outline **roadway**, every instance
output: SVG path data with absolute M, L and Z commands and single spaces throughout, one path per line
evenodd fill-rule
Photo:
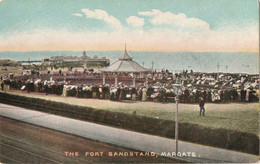
M 136 156 L 131 157 L 129 156 L 121 156 L 117 157 L 109 156 L 109 152 L 128 152 L 130 155 L 130 152 L 141 152 L 116 146 L 108 144 L 71 135 L 40 127 L 14 120 L 0 117 L 0 121 L 1 129 L 0 136 L 1 140 L 0 145 L 0 162 L 3 163 L 94 163 L 105 162 L 110 163 L 114 162 L 121 163 L 126 161 L 130 162 L 139 163 L 155 163 L 153 162 L 174 163 L 179 161 L 172 159 L 164 157 L 144 156 L 146 157 Z M 93 157 L 91 152 L 96 152 Z
M 175 152 L 175 140 L 131 131 L 111 127 L 97 124 L 89 122 L 72 119 L 63 117 L 41 112 L 29 110 L 19 107 L 9 106 L 11 105 L 0 104 L 0 116 L 6 117 L 21 121 L 35 125 L 55 130 L 98 141 L 107 143 L 118 146 L 132 149 L 147 152 L 154 152 L 161 155 L 166 152 L 166 154 L 170 152 L 170 157 L 176 158 L 172 153 Z M 176 157 L 179 159 L 184 160 L 190 162 L 213 162 L 217 163 L 222 162 L 238 162 L 243 163 L 248 162 L 255 162 L 259 160 L 259 157 L 254 155 L 243 153 L 196 144 L 180 141 L 179 144 L 179 153 L 180 151 L 183 157 Z

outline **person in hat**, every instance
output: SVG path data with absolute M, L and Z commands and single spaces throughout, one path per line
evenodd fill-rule
M 4 90 L 4 81 L 1 82 L 1 88 L 3 92 Z
M 204 109 L 205 101 L 203 98 L 203 97 L 200 97 L 199 103 L 200 111 L 200 117 L 202 113 L 203 116 L 205 116 L 205 107 Z
M 132 99 L 134 102 L 136 99 L 136 97 L 137 91 L 135 87 L 134 87 L 131 89 Z

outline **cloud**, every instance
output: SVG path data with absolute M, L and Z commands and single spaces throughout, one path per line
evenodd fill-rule
M 173 27 L 177 29 L 181 29 L 185 30 L 189 29 L 194 30 L 209 30 L 210 25 L 206 22 L 197 18 L 187 18 L 187 16 L 185 14 L 181 13 L 177 14 L 177 15 L 170 12 L 163 12 L 159 10 L 155 9 L 151 10 L 153 11 L 138 12 L 139 15 L 142 16 L 147 16 L 151 17 L 150 22 L 154 25 L 168 25 Z
M 151 27 L 143 29 L 145 18 L 141 18 L 136 16 L 131 16 L 125 19 L 127 24 L 126 26 L 121 25 L 120 21 L 103 10 L 97 10 L 82 9 L 81 11 L 89 18 L 100 20 L 105 22 L 112 27 L 112 30 L 107 30 L 107 26 L 103 29 L 95 31 L 88 30 L 80 31 L 68 31 L 64 29 L 41 29 L 26 31 L 19 31 L 12 33 L 5 34 L 4 36 L 0 36 L 0 51 L 39 51 L 50 50 L 57 51 L 61 50 L 82 51 L 80 50 L 96 51 L 123 50 L 125 42 L 128 44 L 128 49 L 132 51 L 180 51 L 193 52 L 197 51 L 204 52 L 214 52 L 218 51 L 225 52 L 259 52 L 259 37 L 258 24 L 248 24 L 241 26 L 224 26 L 215 30 L 210 29 L 208 23 L 196 18 L 189 18 L 184 14 L 178 14 L 176 15 L 169 12 L 162 12 L 158 10 L 154 10 L 146 12 L 138 12 L 140 16 L 150 17 Z M 189 32 L 197 30 L 199 32 Z M 77 17 L 78 13 L 73 14 Z M 181 30 L 175 30 L 179 28 Z
M 78 13 L 73 13 L 75 14 L 71 14 L 78 17 L 82 17 L 82 14 Z
M 173 30 L 169 29 L 166 31 L 161 30 L 145 31 L 141 33 L 137 30 L 127 31 L 128 32 L 115 30 L 111 32 L 93 32 L 89 31 L 79 32 L 72 32 L 64 30 L 48 29 L 40 29 L 32 31 L 26 31 L 13 33 L 8 36 L 0 36 L 0 51 L 24 51 L 65 50 L 77 51 L 86 50 L 100 51 L 104 50 L 123 50 L 125 42 L 128 44 L 128 49 L 132 51 L 175 51 L 198 52 L 249 52 L 259 52 L 258 28 L 252 27 L 247 27 L 236 29 L 234 28 L 232 32 L 220 31 L 208 31 L 204 33 L 199 33 L 193 34 L 185 32 L 177 33 Z
M 106 11 L 98 9 L 93 10 L 93 11 L 89 9 L 86 8 L 81 10 L 84 14 L 86 14 L 87 19 L 88 18 L 92 18 L 95 19 L 102 20 L 107 23 L 107 24 L 117 28 L 122 28 L 122 26 L 119 20 L 113 16 L 108 14 Z
M 142 18 L 134 16 L 131 16 L 126 19 L 127 24 L 128 24 L 134 27 L 140 27 L 144 26 L 144 18 Z

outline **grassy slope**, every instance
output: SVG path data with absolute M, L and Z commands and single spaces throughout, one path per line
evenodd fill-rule
M 0 66 L 0 76 L 9 75 L 9 73 L 14 73 L 15 76 L 20 75 L 22 72 L 22 66 L 13 66 L 15 67 L 10 66 L 6 67 L 2 66 Z M 4 69 L 7 68 L 7 70 L 1 70 Z
M 199 109 L 198 105 L 179 104 L 179 121 L 189 123 L 195 124 L 202 125 L 206 127 L 221 128 L 234 130 L 238 130 L 244 132 L 248 132 L 253 133 L 259 135 L 259 121 L 258 123 L 259 115 L 259 103 L 236 104 L 230 103 L 232 104 L 206 104 L 206 117 L 199 117 Z M 166 109 L 162 106 L 166 106 L 166 104 L 161 104 L 162 107 L 157 109 L 153 108 L 142 108 L 138 109 L 120 108 L 106 108 L 109 110 L 131 114 L 134 111 L 136 111 L 138 115 L 146 116 L 149 117 L 160 118 L 168 120 L 175 120 L 175 104 L 171 104 L 171 108 Z

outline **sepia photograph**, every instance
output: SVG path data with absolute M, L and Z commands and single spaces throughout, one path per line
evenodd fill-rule
M 72 164 L 95 163 L 259 163 L 259 45 L 259 0 L 0 0 L 0 163 L 7 164 L 21 163 L 26 164 L 41 164 L 59 163 Z

